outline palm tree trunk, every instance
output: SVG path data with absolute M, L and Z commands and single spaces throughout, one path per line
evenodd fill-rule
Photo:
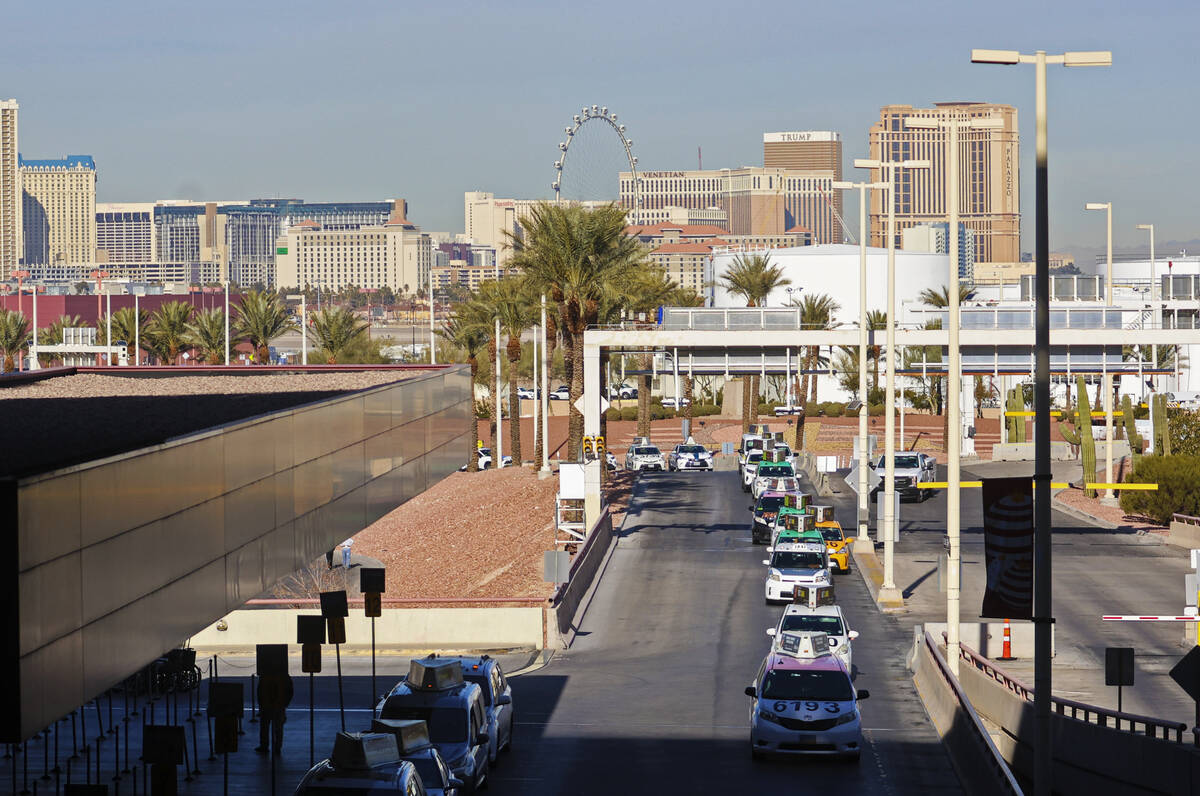
M 692 410 L 693 396 L 693 377 L 685 374 L 683 384 L 684 400 L 684 417 L 690 420 L 693 416 Z
M 489 438 L 491 446 L 494 452 L 498 436 L 498 421 L 500 408 L 498 391 L 495 386 L 497 376 L 494 374 L 488 386 L 489 394 Z M 489 363 L 494 366 L 496 359 L 496 348 L 497 342 L 494 338 L 490 338 L 488 347 Z M 495 467 L 499 468 L 499 462 L 492 462 Z
M 651 432 L 650 408 L 651 400 L 651 377 L 647 374 L 641 374 L 637 376 L 638 392 L 637 436 L 649 437 Z M 643 355 L 640 362 L 640 369 L 647 370 L 653 365 L 650 357 Z
M 758 411 L 759 399 L 761 388 L 760 379 L 760 375 L 752 375 L 750 388 L 751 392 L 751 398 L 749 410 L 750 412 L 751 423 L 757 423 L 758 419 Z
M 517 393 L 517 373 L 521 350 L 519 336 L 510 335 L 508 344 L 507 357 L 510 365 L 508 379 L 510 391 L 509 400 L 510 422 L 510 451 L 514 466 L 520 467 L 522 461 L 521 450 L 520 415 L 519 397 Z M 514 343 L 516 354 L 514 358 Z
M 478 472 L 478 455 L 474 452 L 479 438 L 479 425 L 478 416 L 475 410 L 475 388 L 478 371 L 478 359 L 472 355 L 468 359 L 471 375 L 471 384 L 470 388 L 471 398 L 471 407 L 470 412 L 472 423 L 472 447 L 470 451 L 467 466 L 468 472 Z
M 742 433 L 745 434 L 749 433 L 751 413 L 750 407 L 751 399 L 751 378 L 748 376 L 742 376 Z
M 583 329 L 576 330 L 570 330 L 571 362 L 568 451 L 568 457 L 570 461 L 582 461 L 582 441 L 584 433 L 584 416 L 574 405 L 577 398 L 583 394 L 584 382 Z

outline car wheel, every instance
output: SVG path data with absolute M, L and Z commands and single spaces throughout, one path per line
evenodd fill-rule
M 488 789 L 490 785 L 490 769 L 489 764 L 485 763 L 479 776 L 477 776 L 474 790 L 479 791 Z
M 765 755 L 761 752 L 757 750 L 752 747 L 751 752 L 751 756 L 753 761 L 761 761 L 765 759 Z
M 510 718 L 510 725 L 508 738 L 505 745 L 501 751 L 506 754 L 511 752 L 515 733 L 515 714 L 512 714 Z
M 860 761 L 860 752 L 856 751 L 856 752 L 849 753 L 843 758 L 845 763 L 852 764 L 858 764 Z

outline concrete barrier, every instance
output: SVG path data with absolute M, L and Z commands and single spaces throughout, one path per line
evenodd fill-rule
M 1053 786 L 1056 793 L 1098 796 L 1105 794 L 1183 794 L 1200 792 L 1200 754 L 1188 744 L 1092 723 L 1055 712 L 1051 714 L 1051 733 L 1054 763 Z M 1032 778 L 1034 762 L 1033 746 L 1035 731 L 1033 702 L 1002 684 L 995 677 L 964 660 L 959 677 L 963 692 L 980 715 L 999 727 L 994 743 L 1014 771 L 1024 778 Z
M 376 621 L 376 641 L 378 649 L 480 649 L 541 648 L 543 641 L 543 608 L 536 606 L 522 607 L 441 608 L 385 609 Z M 251 651 L 260 643 L 285 643 L 294 646 L 296 639 L 296 616 L 303 614 L 320 614 L 318 609 L 273 608 L 236 610 L 191 638 L 190 645 L 199 650 Z M 367 647 L 371 641 L 370 620 L 360 611 L 352 611 L 346 622 L 347 647 Z M 227 630 L 217 630 L 223 622 Z
M 934 642 L 936 634 L 920 633 L 917 638 L 912 661 L 914 683 L 930 718 L 944 745 L 965 792 L 984 796 L 1023 793 L 1006 762 L 945 664 L 944 657 Z
M 588 591 L 613 540 L 612 520 L 609 511 L 605 507 L 596 523 L 590 530 L 583 546 L 576 555 L 571 568 L 568 582 L 561 586 L 553 601 L 553 605 L 546 609 L 545 628 L 545 648 L 555 649 L 568 647 L 573 638 L 575 628 L 574 619 L 584 596 Z
M 1172 520 L 1169 527 L 1168 543 L 1189 549 L 1200 548 L 1200 526 Z
M 960 622 L 960 642 L 970 647 L 985 657 L 995 660 L 1002 658 L 1003 622 L 991 622 Z M 1032 659 L 1034 651 L 1034 625 L 1027 621 L 1013 621 L 1011 625 L 1011 657 Z M 945 622 L 929 622 L 922 627 L 936 639 L 941 641 L 947 626 Z M 1052 625 L 1051 657 L 1055 656 L 1054 629 Z
M 992 450 L 992 461 L 1032 461 L 1034 457 L 1034 443 L 1029 442 L 1025 443 L 996 443 Z M 1051 459 L 1057 461 L 1067 461 L 1074 460 L 1076 456 L 1068 443 L 1061 441 L 1051 441 Z M 1114 457 L 1117 450 L 1116 441 L 1114 441 Z

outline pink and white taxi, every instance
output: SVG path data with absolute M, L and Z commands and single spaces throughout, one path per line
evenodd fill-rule
M 870 696 L 867 690 L 856 691 L 845 663 L 830 652 L 826 633 L 785 631 L 776 635 L 771 652 L 764 661 L 753 684 L 746 687 L 745 693 L 752 698 L 750 717 L 752 755 L 756 760 L 768 755 L 801 755 L 840 756 L 852 761 L 859 760 L 862 745 L 860 713 L 857 702 Z

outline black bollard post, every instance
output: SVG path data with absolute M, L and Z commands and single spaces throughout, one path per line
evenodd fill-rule
M 91 784 L 91 769 L 90 746 L 90 742 L 85 748 L 84 752 L 85 768 L 85 784 Z
M 12 770 L 12 792 L 17 793 L 17 777 L 16 752 L 13 744 L 9 744 L 9 749 L 10 755 L 13 759 Z
M 104 736 L 104 732 L 102 716 L 100 705 L 99 705 L 98 697 L 93 699 L 93 703 L 98 729 L 97 744 L 99 749 L 99 745 L 103 740 Z
M 123 712 L 122 723 L 128 724 L 130 719 L 129 702 L 129 678 L 126 678 L 123 684 Z
M 110 688 L 108 692 L 108 712 L 109 730 L 108 732 L 110 735 L 115 734 L 113 715 L 113 698 L 112 689 Z
M 255 685 L 256 681 L 256 673 L 252 673 L 251 676 L 250 689 L 252 701 L 252 713 L 250 723 L 257 723 L 257 706 L 256 689 Z
M 229 762 L 228 753 L 223 753 L 222 757 L 224 758 L 223 766 L 223 796 L 228 796 L 229 792 Z
M 314 712 L 314 673 L 309 671 L 309 715 L 310 757 L 310 769 L 315 765 L 315 756 L 314 733 L 315 729 Z
M 194 717 L 189 719 L 192 725 L 193 745 L 193 760 L 194 766 L 193 775 L 198 776 L 202 773 L 199 767 L 198 740 L 197 736 L 198 731 Z
M 43 774 L 41 778 L 44 781 L 48 781 L 51 779 L 49 769 L 49 754 L 50 732 L 49 726 L 43 735 Z
M 59 760 L 59 745 L 58 741 L 59 731 L 59 724 L 66 719 L 60 719 L 54 723 L 54 758 L 55 764 L 52 770 L 56 775 L 61 771 Z
M 135 716 L 139 716 L 138 697 L 138 693 L 140 678 L 140 674 L 133 677 L 133 708 L 130 715 Z
M 74 760 L 78 759 L 77 732 L 76 721 L 77 711 L 73 710 L 71 713 L 72 733 L 72 753 L 68 760 Z
M 122 769 L 122 774 L 129 774 L 131 771 L 129 765 L 129 739 L 130 733 L 128 728 L 126 728 L 124 751 L 124 765 Z M 134 778 L 134 789 L 136 793 L 136 775 Z
M 340 644 L 335 644 L 335 649 L 337 668 L 337 674 L 339 701 L 339 708 L 341 724 L 341 729 L 344 733 L 346 730 L 344 707 L 343 685 L 340 661 Z
M 22 755 L 23 766 L 22 789 L 21 794 L 30 794 L 28 775 L 28 740 L 19 749 Z
M 184 771 L 185 773 L 184 782 L 191 782 L 193 778 L 189 764 L 188 756 L 188 752 L 186 740 L 186 728 L 185 730 L 182 748 L 184 759 Z
M 120 728 L 116 725 L 114 736 L 114 774 L 112 778 L 112 782 L 119 782 L 121 778 L 120 770 Z
M 208 738 L 208 742 L 210 753 L 208 760 L 212 761 L 216 760 L 214 749 L 211 718 L 207 717 L 205 719 L 207 728 Z

